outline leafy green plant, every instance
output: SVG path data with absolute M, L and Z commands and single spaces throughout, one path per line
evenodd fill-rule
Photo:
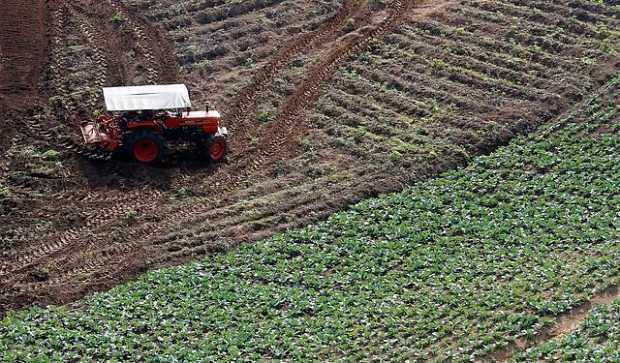
M 119 25 L 124 22 L 124 19 L 121 13 L 115 12 L 111 18 L 111 22 L 116 25 Z
M 249 142 L 250 143 L 248 143 L 251 148 L 255 148 L 258 147 L 259 143 L 259 138 L 257 137 L 250 137 Z
M 355 23 L 354 19 L 350 18 L 346 20 L 343 26 L 343 31 L 346 33 L 352 32 L 355 28 Z
M 0 199 L 5 199 L 9 197 L 10 195 L 10 191 L 9 187 L 4 185 L 0 184 Z
M 286 175 L 288 171 L 287 168 L 286 164 L 285 162 L 281 160 L 277 160 L 274 165 L 274 169 L 273 170 L 274 176 L 279 176 Z
M 49 161 L 58 161 L 60 157 L 60 153 L 58 151 L 51 149 L 50 149 L 42 153 L 40 157 L 44 160 Z
M 138 211 L 132 208 L 129 208 L 125 213 L 123 217 L 123 219 L 127 224 L 131 224 L 136 222 L 139 216 L 139 215 Z
M 444 60 L 436 58 L 435 58 L 431 60 L 430 64 L 432 68 L 436 70 L 440 70 L 446 67 L 446 63 Z
M 298 142 L 299 147 L 305 152 L 311 152 L 313 149 L 313 144 L 310 140 L 309 138 L 303 137 L 305 138 L 301 138 Z
M 242 65 L 248 68 L 250 68 L 254 67 L 256 62 L 252 57 L 248 57 L 243 61 Z
M 40 267 L 35 268 L 33 272 L 32 273 L 32 278 L 33 278 L 38 281 L 44 281 L 48 279 L 49 277 L 49 270 L 47 267 L 43 266 L 38 266 Z
M 262 111 L 257 114 L 257 120 L 261 123 L 266 123 L 272 121 L 274 118 L 274 114 L 270 111 Z

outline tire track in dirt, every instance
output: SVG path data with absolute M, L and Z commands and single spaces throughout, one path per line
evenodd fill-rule
M 78 144 L 71 138 L 71 132 L 66 129 L 71 126 L 70 115 L 77 115 L 78 106 L 74 97 L 85 94 L 89 95 L 85 103 L 90 109 L 94 109 L 97 101 L 96 92 L 96 86 L 101 87 L 105 83 L 107 71 L 107 62 L 101 47 L 97 43 L 98 34 L 96 28 L 67 3 L 60 3 L 52 15 L 52 52 L 50 68 L 50 75 L 55 95 L 51 98 L 60 112 L 58 119 L 63 123 L 59 125 L 49 125 L 41 123 L 41 119 L 57 119 L 48 115 L 40 115 L 27 120 L 28 127 L 50 143 L 61 147 L 70 152 L 96 160 L 105 160 L 110 158 L 106 155 L 94 153 Z M 82 35 L 91 45 L 93 52 L 92 59 L 96 69 L 95 74 L 99 75 L 93 83 L 95 87 L 86 87 L 75 92 L 69 92 L 70 85 L 67 80 L 66 62 L 67 58 L 67 49 L 62 46 L 67 36 L 66 29 L 71 21 L 76 21 Z M 51 130 L 60 125 L 66 134 L 62 135 L 62 139 L 58 140 L 58 135 Z
M 304 117 L 305 111 L 314 105 L 320 96 L 321 87 L 342 64 L 345 60 L 362 51 L 371 41 L 380 37 L 398 25 L 407 17 L 416 16 L 427 16 L 432 12 L 440 9 L 452 2 L 435 3 L 431 6 L 425 6 L 423 1 L 395 1 L 390 9 L 390 14 L 386 20 L 366 34 L 356 35 L 344 40 L 340 45 L 336 47 L 316 65 L 311 68 L 303 82 L 286 102 L 278 119 L 272 122 L 263 134 L 263 139 L 269 139 L 273 141 L 259 149 L 258 153 L 232 163 L 232 168 L 240 173 L 221 175 L 215 174 L 212 178 L 221 182 L 224 186 L 218 190 L 214 198 L 225 196 L 252 178 L 261 168 L 286 157 L 285 150 L 295 149 L 294 144 L 299 136 L 305 132 Z M 195 205 L 185 205 L 178 211 L 184 214 L 182 218 L 187 226 L 193 221 L 192 216 L 201 215 L 209 210 L 209 201 Z M 158 228 L 149 235 L 149 239 L 154 240 L 162 230 Z
M 53 45 L 50 68 L 51 72 L 52 83 L 55 87 L 56 91 L 60 96 L 63 109 L 74 110 L 74 103 L 65 100 L 70 100 L 66 86 L 63 77 L 65 72 L 63 71 L 66 56 L 63 48 L 58 47 L 63 42 L 66 35 L 65 30 L 67 26 L 68 8 L 64 6 L 60 6 L 52 15 L 53 21 Z M 13 270 L 9 267 L 9 263 L 16 263 L 19 265 L 28 265 L 34 258 L 61 248 L 66 244 L 65 238 L 60 238 L 57 242 L 50 245 L 44 244 L 34 247 L 33 250 L 19 251 L 14 251 L 5 258 L 0 266 L 0 280 L 6 275 L 10 274 Z M 27 124 L 30 129 L 39 134 L 45 139 L 51 141 L 55 139 L 55 134 L 51 131 L 52 127 L 47 127 L 40 121 L 46 115 L 39 115 L 27 120 Z M 72 144 L 65 144 L 61 143 L 61 146 L 67 146 Z M 66 234 L 71 235 L 71 230 Z
M 52 52 L 52 61 L 50 66 L 52 82 L 55 86 L 56 98 L 60 101 L 61 107 L 67 112 L 60 116 L 77 114 L 78 105 L 74 98 L 75 94 L 68 91 L 69 85 L 66 76 L 67 72 L 65 64 L 67 60 L 66 47 L 60 47 L 67 35 L 65 30 L 73 21 L 89 45 L 93 53 L 92 59 L 95 66 L 95 72 L 96 78 L 93 82 L 93 86 L 79 91 L 87 96 L 85 103 L 90 109 L 94 109 L 97 102 L 97 91 L 106 83 L 108 65 L 100 45 L 102 38 L 94 26 L 68 3 L 62 3 L 53 14 L 53 41 L 56 46 Z M 43 244 L 31 250 L 16 252 L 9 254 L 8 258 L 15 261 L 19 264 L 31 264 L 37 257 L 60 249 L 76 238 L 78 231 L 73 228 L 60 235 L 57 242 L 50 245 Z M 55 119 L 49 115 L 41 115 L 30 120 L 30 127 L 36 130 L 46 139 L 53 141 L 56 135 L 51 131 L 55 125 L 47 127 L 38 120 L 42 118 Z M 75 151 L 74 143 L 68 135 L 60 144 L 66 148 Z M 72 120 L 67 117 L 60 117 L 64 127 L 71 126 Z M 5 266 L 0 266 L 0 277 L 8 272 Z M 86 211 L 81 211 L 81 213 L 88 215 Z M 39 236 L 44 239 L 47 236 Z
M 201 239 L 195 239 L 186 246 L 174 243 L 172 247 L 162 246 L 167 252 L 159 257 L 156 253 L 139 265 L 119 262 L 118 258 L 119 250 L 114 247 L 95 251 L 87 251 L 83 254 L 60 260 L 55 263 L 64 266 L 64 270 L 67 274 L 79 276 L 81 281 L 97 281 L 101 279 L 101 272 L 100 263 L 104 262 L 115 270 L 139 270 L 146 266 L 150 267 L 174 263 L 207 252 L 213 252 L 222 250 L 217 246 L 204 246 L 200 240 L 204 238 L 232 241 L 224 247 L 230 248 L 243 242 L 265 237 L 276 231 L 296 227 L 308 222 L 307 218 L 311 212 L 315 213 L 314 218 L 323 218 L 330 214 L 333 208 L 329 206 L 329 202 L 317 196 L 310 200 L 306 199 L 304 194 L 284 208 L 274 211 L 267 207 L 265 211 L 255 218 L 238 218 L 242 213 L 245 207 L 245 203 L 239 201 L 232 209 L 225 205 L 220 208 L 213 209 L 210 214 L 220 216 L 220 228 L 214 224 L 214 229 L 200 235 Z M 29 290 L 38 288 L 39 283 L 33 282 L 13 285 L 19 295 L 27 295 Z M 254 224 L 260 220 L 268 220 L 274 222 L 273 226 L 267 230 L 256 230 Z M 48 281 L 50 285 L 70 285 L 64 275 Z M 362 179 L 372 180 L 373 176 L 366 173 L 367 169 L 360 167 L 354 172 Z M 338 193 L 342 192 L 353 185 L 344 183 L 333 185 L 333 192 Z M 278 215 L 283 212 L 294 216 L 292 221 L 280 220 Z M 135 252 L 129 243 L 119 247 L 125 253 Z M 315 184 L 304 184 L 304 188 L 312 189 L 319 186 Z M 324 186 L 330 184 L 331 178 L 326 178 L 320 184 Z M 241 232 L 248 238 L 240 239 L 236 238 Z M 181 250 L 182 246 L 190 248 Z M 284 194 L 281 198 L 288 198 Z
M 9 284 L 18 281 L 24 276 L 18 276 L 18 272 L 23 272 L 36 264 L 44 262 L 44 260 L 65 254 L 67 250 L 78 243 L 85 238 L 91 238 L 91 244 L 94 236 L 85 235 L 80 229 L 71 229 L 63 234 L 56 242 L 52 241 L 44 243 L 33 251 L 26 253 L 20 252 L 20 255 L 15 264 L 10 268 L 2 266 L 0 270 L 0 278 L 12 274 L 10 281 L 4 281 Z M 286 64 L 291 57 L 309 44 L 313 44 L 332 32 L 346 19 L 346 15 L 349 11 L 354 1 L 348 1 L 348 5 L 328 26 L 320 28 L 318 32 L 310 34 L 288 46 L 276 59 L 271 62 L 255 77 L 254 84 L 263 87 L 268 84 L 267 79 L 273 76 L 279 68 Z M 237 113 L 239 119 L 243 116 L 247 109 L 248 101 L 255 103 L 258 95 L 256 91 L 256 87 L 247 87 L 245 94 L 241 94 L 241 100 Z M 137 199 L 145 199 L 144 195 L 136 195 Z M 155 206 L 158 204 L 154 203 L 151 205 Z M 105 243 L 105 239 L 100 241 Z
M 248 133 L 247 126 L 252 114 L 253 117 L 253 108 L 264 91 L 271 86 L 271 80 L 297 55 L 306 50 L 315 48 L 318 45 L 327 41 L 333 34 L 338 33 L 347 19 L 351 17 L 356 10 L 358 10 L 361 2 L 354 0 L 345 0 L 343 6 L 334 17 L 316 31 L 305 34 L 288 44 L 271 60 L 264 66 L 259 69 L 252 79 L 251 83 L 242 90 L 233 106 L 230 112 L 224 115 L 224 120 L 230 120 L 230 130 L 237 133 Z M 234 139 L 243 139 L 243 134 L 238 137 Z
M 284 47 L 281 52 L 258 71 L 253 78 L 251 84 L 244 89 L 237 98 L 230 115 L 223 118 L 233 120 L 231 129 L 235 136 L 232 140 L 234 150 L 245 158 L 253 158 L 247 152 L 247 145 L 243 142 L 235 144 L 237 140 L 246 140 L 242 133 L 248 133 L 251 128 L 248 124 L 253 114 L 252 109 L 256 107 L 256 103 L 264 91 L 271 86 L 270 80 L 276 76 L 284 66 L 288 64 L 293 57 L 302 52 L 324 43 L 342 28 L 345 21 L 361 8 L 363 2 L 352 0 L 346 0 L 343 6 L 334 17 L 316 31 L 305 34 Z M 190 179 L 208 178 L 226 181 L 238 169 L 223 166 L 213 175 L 195 175 Z M 141 211 L 154 214 L 148 214 L 152 218 L 161 218 L 169 212 L 159 212 L 160 206 L 159 201 L 151 201 L 148 205 L 136 204 Z M 234 130 L 238 130 L 240 134 L 236 134 Z M 140 199 L 144 200 L 143 195 Z M 231 187 L 229 190 L 235 189 Z
M 89 241 L 90 246 L 107 244 L 106 240 L 108 228 L 114 225 L 117 220 L 118 213 L 103 213 L 106 218 L 99 218 L 99 230 L 103 232 L 97 236 L 89 227 L 96 223 L 91 223 L 85 227 L 74 228 L 61 234 L 58 238 L 45 241 L 28 251 L 21 251 L 9 257 L 10 262 L 0 266 L 0 286 L 10 286 L 23 279 L 35 265 L 53 261 L 54 257 L 59 257 L 66 254 L 84 241 Z M 295 55 L 300 51 L 310 45 L 314 46 L 341 26 L 355 3 L 353 0 L 347 0 L 342 10 L 324 26 L 317 31 L 305 35 L 287 46 L 280 54 L 258 73 L 254 79 L 253 84 L 242 93 L 236 108 L 236 118 L 243 126 L 243 117 L 248 108 L 250 103 L 255 103 L 260 89 L 269 85 L 268 80 Z M 157 211 L 159 204 L 155 202 L 162 198 L 158 196 L 146 196 L 144 191 L 138 191 L 134 198 L 128 198 L 137 209 Z M 63 3 L 58 11 L 57 22 L 58 33 L 62 35 L 66 26 L 63 22 L 67 3 Z M 114 1 L 109 0 L 110 4 L 118 11 L 128 17 L 127 13 L 122 6 Z M 127 243 L 117 246 L 118 250 L 111 253 L 113 254 L 121 253 L 126 249 Z M 101 210 L 92 210 L 93 216 L 102 216 Z M 118 211 L 126 210 L 124 203 L 114 209 Z M 62 61 L 59 61 L 56 69 L 62 71 Z M 150 79 L 154 79 L 153 67 L 149 67 L 151 71 Z M 66 93 L 66 88 L 60 86 L 61 93 Z M 75 110 L 70 108 L 68 114 L 74 114 Z M 148 51 L 147 47 L 141 46 L 142 51 Z M 97 265 L 91 268 L 92 271 L 101 266 Z M 130 22 L 130 26 L 135 30 L 136 26 Z M 144 33 L 136 37 L 141 40 Z M 69 146 L 68 149 L 78 149 L 73 146 Z M 21 289 L 20 295 L 27 294 Z M 35 125 L 40 130 L 46 128 Z M 103 219 L 112 221 L 106 224 Z M 133 247 L 136 243 L 129 243 Z M 50 284 L 41 283 L 45 286 Z
M 311 68 L 303 82 L 287 100 L 277 120 L 269 124 L 261 138 L 273 140 L 259 149 L 258 155 L 254 154 L 252 158 L 245 158 L 237 161 L 233 169 L 243 171 L 235 178 L 225 174 L 221 176 L 230 187 L 224 188 L 223 193 L 235 188 L 242 181 L 253 175 L 259 168 L 282 157 L 282 152 L 287 145 L 287 150 L 294 149 L 293 144 L 306 129 L 303 123 L 303 117 L 306 110 L 312 107 L 319 98 L 322 86 L 342 64 L 346 59 L 364 50 L 370 42 L 381 37 L 405 20 L 427 16 L 454 2 L 450 1 L 437 2 L 423 1 L 397 1 L 391 3 L 390 14 L 385 21 L 363 34 L 350 34 L 342 39 L 341 43 L 332 50 L 316 65 Z
M 74 22 L 93 53 L 94 72 L 96 79 L 86 88 L 79 91 L 88 97 L 84 103 L 91 110 L 96 108 L 101 87 L 107 82 L 108 64 L 103 50 L 105 42 L 102 33 L 68 2 L 60 2 L 53 16 L 53 41 L 56 46 L 53 51 L 50 68 L 53 85 L 63 111 L 60 117 L 65 126 L 77 127 L 70 116 L 78 114 L 77 94 L 69 92 L 70 83 L 67 77 L 66 63 L 67 59 L 66 49 L 63 45 L 67 36 L 66 29 Z M 45 258 L 67 252 L 67 248 L 76 245 L 89 236 L 83 230 L 100 224 L 107 219 L 114 218 L 125 212 L 134 201 L 145 197 L 145 191 L 138 190 L 129 193 L 111 207 L 101 208 L 90 207 L 89 203 L 103 196 L 89 191 L 81 201 L 86 204 L 78 208 L 81 214 L 87 222 L 85 227 L 72 228 L 66 231 L 46 236 L 37 236 L 44 241 L 34 247 L 8 254 L 6 260 L 14 266 L 10 267 L 6 261 L 0 267 L 0 281 L 5 276 L 38 263 Z M 49 115 L 43 115 L 29 120 L 30 127 L 45 138 L 58 144 L 55 134 L 51 131 L 52 127 L 47 127 L 38 120 L 43 118 L 55 119 Z M 76 144 L 68 135 L 59 145 L 65 148 L 91 158 L 96 155 Z M 140 33 L 135 36 L 140 42 L 144 42 L 145 37 L 142 29 L 130 20 L 127 14 L 123 12 L 126 17 L 131 30 Z M 147 67 L 147 77 L 155 82 L 159 72 L 153 67 Z M 139 45 L 148 61 L 153 58 L 145 45 Z M 147 197 L 159 197 L 162 193 L 157 190 L 152 190 Z M 119 12 L 124 10 L 118 5 L 114 8 Z M 64 198 L 60 195 L 59 200 Z
M 275 140 L 260 150 L 258 154 L 254 153 L 238 159 L 225 167 L 217 170 L 210 178 L 217 181 L 224 186 L 214 191 L 209 197 L 217 199 L 231 193 L 251 180 L 261 166 L 265 166 L 281 158 L 281 154 L 285 145 L 289 146 L 295 142 L 295 137 L 305 130 L 303 115 L 306 109 L 318 99 L 320 87 L 340 65 L 342 61 L 359 51 L 371 40 L 397 25 L 396 19 L 400 17 L 408 4 L 396 0 L 390 9 L 390 16 L 380 25 L 370 33 L 335 48 L 323 59 L 316 66 L 312 67 L 306 78 L 291 97 L 287 101 L 279 118 L 271 124 L 269 131 L 265 133 L 269 139 Z M 162 215 L 175 216 L 167 219 L 165 223 L 158 223 L 148 228 L 149 232 L 147 236 L 130 235 L 129 240 L 134 241 L 142 239 L 146 241 L 157 239 L 157 235 L 177 224 L 185 222 L 212 209 L 211 204 L 203 199 L 198 201 L 194 200 Z M 236 124 L 243 124 L 247 122 L 249 115 L 254 115 L 250 110 L 250 106 L 255 103 L 266 82 L 262 80 L 263 75 L 259 74 L 256 84 L 260 85 L 258 90 L 251 97 L 246 96 L 247 102 L 237 109 L 242 113 L 232 117 Z M 328 24 L 325 29 L 317 34 L 331 36 L 334 29 L 341 29 L 344 22 L 352 13 L 355 8 L 353 3 L 349 2 L 344 5 L 348 12 L 348 16 L 337 16 L 338 24 Z M 302 46 L 306 41 L 302 43 L 296 42 L 284 52 L 288 54 L 289 49 L 295 49 Z M 267 67 L 272 78 L 276 73 L 273 67 Z M 236 138 L 245 139 L 244 135 L 235 135 Z M 284 63 L 277 60 L 273 64 Z M 248 154 L 244 149 L 241 154 Z M 245 131 L 249 129 L 246 123 Z
M 136 209 L 146 209 L 149 222 L 127 227 L 120 241 L 109 242 L 109 231 L 119 224 L 114 216 L 108 217 L 95 229 L 79 228 L 64 234 L 61 246 L 55 245 L 58 241 L 47 241 L 39 250 L 39 256 L 13 265 L 4 271 L 11 271 L 11 278 L 0 272 L 0 286 L 6 286 L 12 292 L 6 296 L 36 296 L 47 289 L 69 284 L 73 281 L 84 281 L 83 276 L 96 276 L 86 284 L 78 287 L 74 291 L 92 290 L 92 286 L 106 287 L 141 270 L 148 257 L 145 247 L 152 245 L 164 232 L 177 233 L 187 224 L 213 209 L 208 198 L 199 198 L 165 208 L 159 203 L 161 198 L 149 200 L 143 194 L 136 198 Z M 264 131 L 263 135 L 277 135 L 277 139 L 261 147 L 257 156 L 249 154 L 240 142 L 240 157 L 228 165 L 223 166 L 210 177 L 226 185 L 208 197 L 216 199 L 238 189 L 251 180 L 253 176 L 260 172 L 260 168 L 276 161 L 285 153 L 289 154 L 298 136 L 305 132 L 304 113 L 320 97 L 321 87 L 347 58 L 363 50 L 371 40 L 381 36 L 404 20 L 408 12 L 426 15 L 426 7 L 416 8 L 418 1 L 396 1 L 390 5 L 388 19 L 366 33 L 347 36 L 316 65 L 312 67 L 304 80 L 282 109 L 280 116 Z M 244 139 L 243 132 L 248 133 L 251 111 L 260 95 L 269 85 L 269 80 L 299 52 L 332 37 L 334 31 L 340 30 L 349 12 L 353 11 L 359 3 L 348 1 L 341 12 L 325 26 L 288 46 L 256 75 L 251 85 L 241 95 L 231 114 L 231 120 L 242 129 L 238 129 L 240 140 Z M 90 263 L 68 271 L 59 266 L 59 275 L 45 282 L 28 283 L 26 278 L 36 264 L 55 265 L 62 261 L 75 262 L 81 259 Z M 148 254 L 171 253 L 154 248 Z M 298 214 L 308 209 L 292 206 Z M 216 218 L 213 222 L 225 226 L 226 222 Z M 65 272 L 73 272 L 82 276 L 71 276 Z M 235 236 L 234 229 L 230 226 L 231 238 Z M 121 271 L 130 271 L 126 277 Z
M 135 38 L 137 48 L 146 60 L 146 84 L 157 84 L 160 78 L 159 63 L 149 47 L 147 46 L 148 40 L 143 27 L 137 22 L 120 1 L 116 0 L 107 0 L 111 7 L 111 8 L 115 10 L 115 14 L 121 15 L 124 20 L 125 25 L 133 35 Z
M 0 92 L 4 95 L 21 95 L 20 99 L 14 101 L 19 103 L 28 102 L 28 95 L 37 95 L 39 81 L 47 51 L 45 30 L 47 13 L 44 0 L 33 0 L 25 2 L 20 0 L 5 0 L 2 4 L 3 15 L 0 19 Z
M 0 120 L 3 128 L 0 138 L 0 148 L 3 160 L 0 164 L 0 178 L 3 179 L 8 176 L 4 169 L 2 164 L 9 163 L 9 151 L 20 144 L 18 136 L 21 130 L 28 132 L 28 124 L 24 122 L 23 115 L 36 111 L 44 101 L 44 89 L 40 86 L 49 49 L 49 38 L 45 31 L 49 21 L 49 13 L 43 0 L 22 1 L 18 0 L 7 0 L 2 2 L 2 16 L 0 16 L 0 114 L 6 119 Z M 23 186 L 18 182 L 18 187 Z

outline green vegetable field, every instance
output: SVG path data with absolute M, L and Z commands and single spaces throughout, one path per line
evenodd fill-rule
M 6 361 L 126 361 L 169 362 L 276 359 L 280 360 L 357 361 L 367 359 L 403 361 L 431 359 L 465 361 L 498 357 L 501 352 L 516 351 L 515 340 L 526 341 L 552 326 L 558 317 L 620 282 L 620 74 L 599 94 L 529 137 L 518 138 L 490 155 L 476 158 L 470 166 L 415 185 L 402 192 L 364 201 L 318 225 L 292 231 L 184 266 L 160 270 L 71 306 L 38 308 L 9 313 L 0 324 L 0 357 Z M 574 358 L 618 360 L 620 303 L 597 308 L 575 332 L 513 356 L 522 360 Z

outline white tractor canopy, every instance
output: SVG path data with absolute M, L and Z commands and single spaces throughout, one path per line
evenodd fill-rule
M 187 87 L 183 84 L 175 84 L 171 85 L 134 86 L 126 87 L 119 87 L 103 88 L 104 97 L 107 110 L 111 112 L 118 111 L 158 110 L 175 109 L 180 109 L 192 107 Z

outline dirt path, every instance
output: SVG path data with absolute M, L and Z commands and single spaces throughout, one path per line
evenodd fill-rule
M 96 2 L 91 4 L 57 1 L 48 3 L 51 13 L 51 31 L 40 30 L 40 34 L 51 33 L 54 45 L 50 60 L 49 72 L 51 100 L 55 114 L 39 115 L 25 120 L 32 133 L 54 145 L 79 154 L 83 157 L 104 159 L 83 149 L 76 138 L 77 125 L 82 117 L 88 117 L 88 112 L 96 109 L 101 87 L 109 83 L 129 66 L 127 60 L 119 62 L 122 52 L 119 43 L 124 36 L 132 49 L 136 48 L 137 59 L 132 64 L 143 63 L 148 82 L 158 82 L 161 73 L 176 76 L 176 60 L 159 36 L 158 31 L 150 28 L 139 19 L 135 19 L 121 5 Z M 3 253 L 0 263 L 0 285 L 4 293 L 4 284 L 13 274 L 26 269 L 30 269 L 26 276 L 40 276 L 40 266 L 43 261 L 52 261 L 65 253 L 69 254 L 88 245 L 88 229 L 125 211 L 120 201 L 127 202 L 145 197 L 145 193 L 139 190 L 128 193 L 120 193 L 114 190 L 92 190 L 86 185 L 84 189 L 78 188 L 49 194 L 45 196 L 51 207 L 59 211 L 73 210 L 85 224 L 67 229 L 60 225 L 48 234 L 31 235 L 35 239 L 24 248 Z M 88 78 L 81 80 L 82 85 L 77 85 L 69 66 L 75 63 L 69 50 L 83 52 L 90 66 Z M 100 14 L 98 18 L 110 18 L 113 11 L 122 14 L 124 21 L 124 28 L 112 29 L 109 23 L 95 23 L 84 14 Z M 56 215 L 46 215 L 43 210 L 38 218 L 57 219 Z M 79 38 L 84 45 L 68 46 L 69 42 L 74 42 Z M 152 49 L 160 50 L 156 61 Z M 21 303 L 32 303 L 27 296 Z M 54 200 L 63 202 L 54 206 Z M 122 31 L 122 36 L 117 34 Z
M 482 361 L 503 362 L 509 362 L 515 354 L 541 344 L 549 340 L 557 338 L 568 334 L 577 328 L 586 318 L 591 311 L 598 306 L 611 304 L 615 300 L 620 298 L 620 290 L 617 286 L 613 286 L 605 290 L 596 294 L 588 301 L 558 316 L 556 322 L 551 326 L 545 329 L 533 338 L 528 340 L 523 338 L 519 339 L 514 343 L 503 349 L 492 353 L 488 356 L 481 359 Z

